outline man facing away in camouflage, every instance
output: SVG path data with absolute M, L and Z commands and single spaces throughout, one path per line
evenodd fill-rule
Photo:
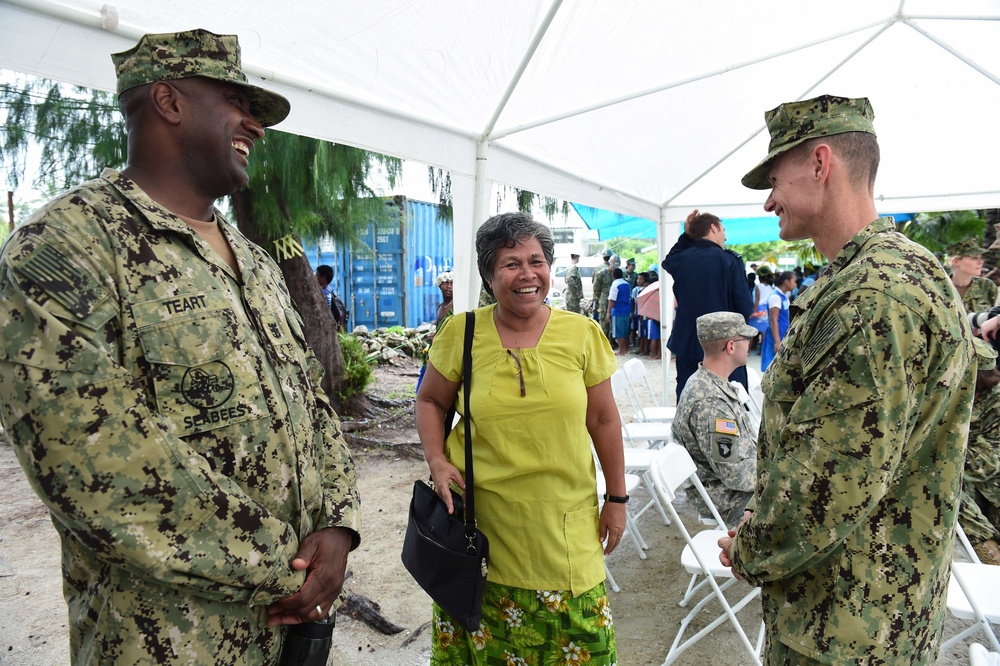
M 793 303 L 790 328 L 762 384 L 765 400 L 759 438 L 755 495 L 734 538 L 720 538 L 721 561 L 762 590 L 767 664 L 932 664 L 937 657 L 944 618 L 976 368 L 969 324 L 954 306 L 954 289 L 934 255 L 897 232 L 891 219 L 878 217 L 872 196 L 879 155 L 869 100 L 826 96 L 781 105 L 765 115 L 771 138 L 769 155 L 742 180 L 751 189 L 772 189 L 764 207 L 780 217 L 780 236 L 785 240 L 810 238 L 830 263 L 829 270 Z
M 592 308 L 597 320 L 601 325 L 606 337 L 611 341 L 610 322 L 605 322 L 609 292 L 612 281 L 610 260 L 614 254 L 609 250 L 604 250 L 603 257 L 604 264 L 594 271 L 592 282 L 593 291 Z
M 704 358 L 697 370 L 688 380 L 680 397 L 672 427 L 673 438 L 688 450 L 697 466 L 699 477 L 728 526 L 735 526 L 742 517 L 756 480 L 756 448 L 757 432 L 752 428 L 747 403 L 750 397 L 738 382 L 730 382 L 728 378 L 735 368 L 746 366 L 750 344 L 757 334 L 756 329 L 746 324 L 742 315 L 730 312 L 717 312 L 703 315 L 696 319 L 697 336 L 704 350 Z M 696 493 L 691 500 L 703 516 L 710 514 Z
M 284 625 L 316 620 L 329 614 L 341 590 L 349 551 L 359 544 L 359 503 L 353 466 L 336 415 L 319 387 L 322 369 L 304 342 L 301 323 L 275 262 L 225 220 L 212 203 L 247 183 L 247 157 L 266 127 L 281 121 L 289 111 L 287 99 L 246 83 L 236 37 L 198 31 L 144 36 L 132 50 L 113 55 L 128 136 L 128 165 L 121 173 L 112 170 L 54 199 L 13 232 L 0 258 L 0 402 L 3 421 L 24 471 L 49 510 L 60 537 L 73 664 L 217 664 L 274 665 L 279 659 Z
M 580 254 L 570 254 L 571 263 L 565 274 L 565 296 L 566 310 L 577 313 L 582 314 L 581 302 L 583 297 L 583 289 L 582 280 L 579 271 L 578 263 L 580 258 Z

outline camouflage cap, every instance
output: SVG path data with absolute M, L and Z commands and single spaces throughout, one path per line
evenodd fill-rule
M 627 265 L 631 265 L 635 266 L 636 263 L 634 258 L 627 259 L 625 263 L 627 267 Z
M 809 139 L 851 132 L 865 132 L 875 135 L 873 123 L 874 113 L 868 98 L 849 98 L 824 95 L 812 99 L 783 104 L 765 113 L 765 121 L 771 137 L 768 156 L 742 178 L 742 184 L 751 189 L 765 190 L 772 188 L 768 177 L 771 162 L 777 157 Z
M 199 76 L 235 84 L 246 88 L 250 91 L 251 112 L 266 128 L 282 121 L 290 111 L 290 102 L 281 95 L 250 84 L 242 70 L 240 46 L 236 35 L 218 35 L 200 28 L 182 32 L 144 35 L 135 46 L 126 51 L 111 55 L 117 75 L 116 91 L 119 95 L 126 90 L 149 83 Z
M 988 250 L 980 246 L 978 240 L 972 236 L 947 246 L 945 250 L 946 255 L 950 257 L 969 257 L 980 256 L 986 253 Z
M 612 257 L 613 256 L 613 252 L 609 249 L 605 249 L 602 254 L 603 257 L 608 258 Z
M 720 311 L 699 316 L 696 321 L 698 340 L 705 342 L 740 337 L 752 338 L 758 336 L 758 331 L 747 324 L 743 316 L 738 313 Z
M 973 338 L 978 371 L 986 371 L 995 369 L 998 354 L 991 344 L 979 338 Z

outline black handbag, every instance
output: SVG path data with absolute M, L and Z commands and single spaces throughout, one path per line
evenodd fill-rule
M 482 612 L 482 602 L 488 569 L 488 539 L 476 528 L 474 508 L 474 486 L 470 402 L 472 340 L 474 332 L 474 313 L 467 312 L 463 360 L 463 379 L 465 434 L 465 503 L 459 494 L 451 490 L 455 511 L 449 515 L 445 504 L 429 486 L 421 480 L 415 481 L 401 557 L 404 566 L 425 592 L 456 622 L 471 633 L 478 630 Z M 450 410 L 445 419 L 445 433 L 450 432 L 454 410 Z

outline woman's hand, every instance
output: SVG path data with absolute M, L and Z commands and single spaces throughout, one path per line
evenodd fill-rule
M 621 503 L 605 502 L 602 509 L 600 519 L 600 541 L 605 544 L 604 554 L 607 555 L 614 551 L 621 541 L 626 527 L 626 505 Z
M 447 506 L 449 515 L 454 514 L 454 508 L 450 489 L 450 485 L 453 483 L 462 490 L 462 495 L 464 500 L 465 481 L 457 468 L 442 457 L 441 459 L 429 464 L 431 476 L 434 486 L 435 491 L 437 494 Z

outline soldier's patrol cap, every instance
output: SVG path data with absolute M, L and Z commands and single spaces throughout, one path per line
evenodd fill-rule
M 998 354 L 996 350 L 987 342 L 979 338 L 973 338 L 978 371 L 986 371 L 995 369 Z
M 613 252 L 609 249 L 605 249 L 602 254 L 603 257 L 608 258 L 612 257 L 613 256 Z
M 988 250 L 980 246 L 977 240 L 973 237 L 969 237 L 946 247 L 945 252 L 948 257 L 969 257 L 980 256 L 986 253 Z
M 631 265 L 635 266 L 635 262 L 636 263 L 634 258 L 630 258 L 626 260 L 625 264 L 627 265 Z
M 824 95 L 807 100 L 782 104 L 765 113 L 765 121 L 771 137 L 768 156 L 742 178 L 742 183 L 746 188 L 762 190 L 770 189 L 769 168 L 774 159 L 809 139 L 851 132 L 864 132 L 876 135 L 873 124 L 874 113 L 868 98 L 851 98 Z
M 753 338 L 758 335 L 758 331 L 747 324 L 742 314 L 724 311 L 720 311 L 699 316 L 696 320 L 697 335 L 699 340 L 705 342 L 741 337 Z
M 250 91 L 250 111 L 265 128 L 274 125 L 284 120 L 290 110 L 290 102 L 281 95 L 250 84 L 242 69 L 240 48 L 237 35 L 219 35 L 203 29 L 196 29 L 181 32 L 144 35 L 133 48 L 111 55 L 117 75 L 117 94 L 138 86 L 155 82 L 199 76 L 238 85 Z

